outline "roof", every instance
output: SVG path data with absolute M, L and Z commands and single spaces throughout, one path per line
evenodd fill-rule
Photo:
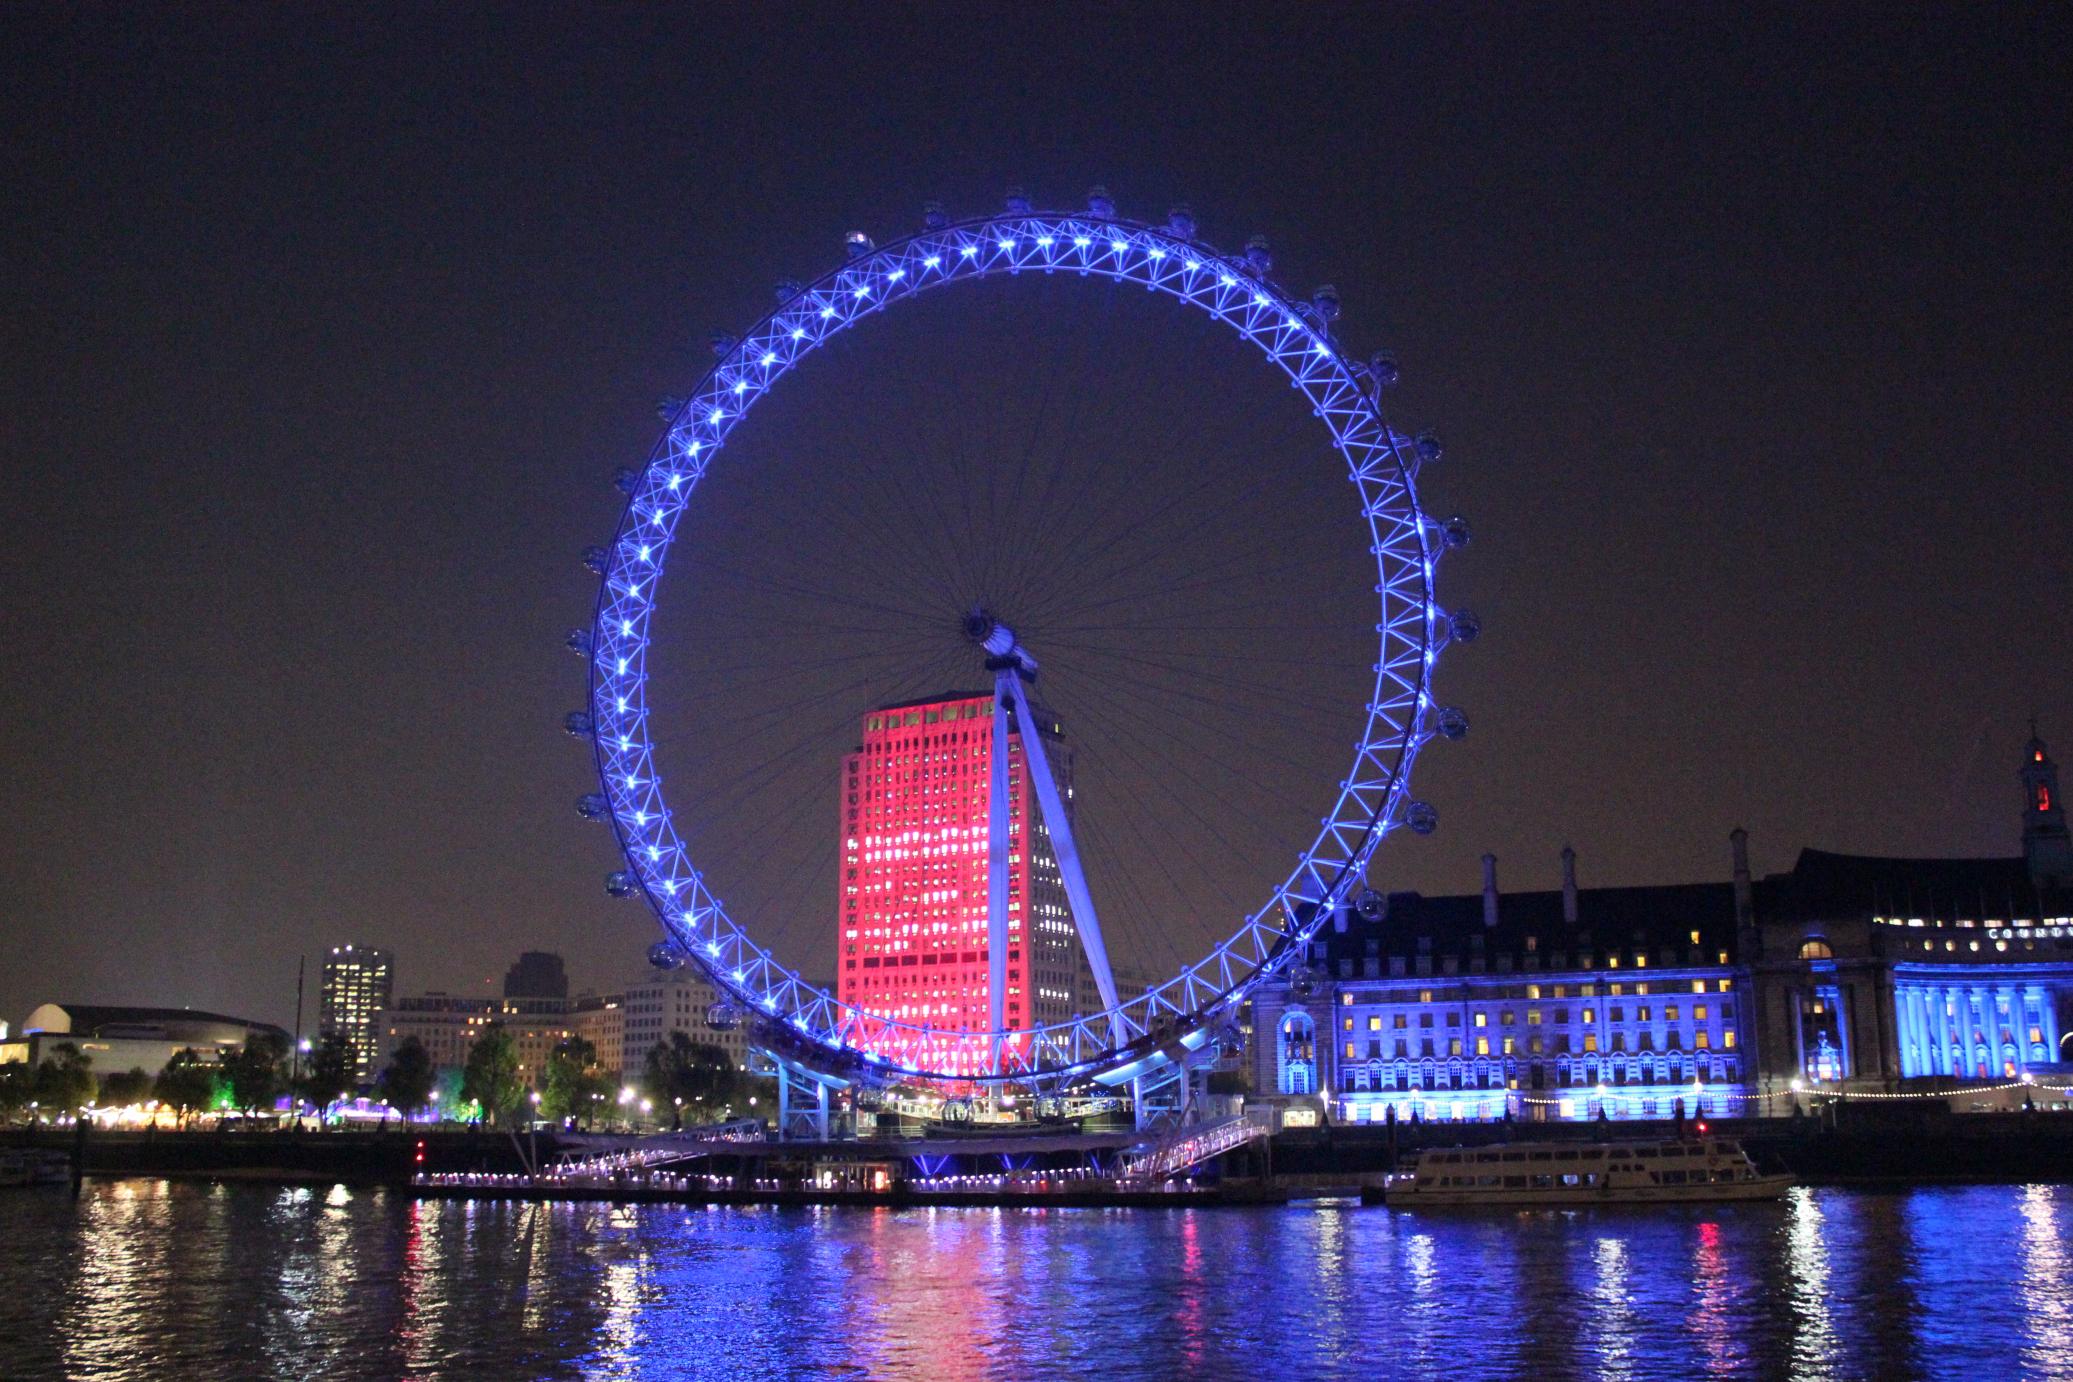
M 1849 855 L 1804 848 L 1789 873 L 1768 876 L 1760 886 L 1759 916 L 1767 920 L 1807 921 L 1899 916 L 1932 920 L 2030 919 L 2073 912 L 2073 890 L 2037 886 L 2022 856 L 1975 858 L 1910 858 Z
M 1388 894 L 1386 915 L 1373 926 L 1353 920 L 1345 933 L 1328 927 L 1319 937 L 1328 959 L 1476 951 L 1487 953 L 1540 954 L 1573 948 L 1615 951 L 1690 947 L 1692 930 L 1700 933 L 1700 946 L 1709 951 L 1733 948 L 1735 916 L 1732 885 L 1720 883 L 1578 889 L 1575 927 L 1565 923 L 1561 890 L 1499 893 L 1497 926 L 1485 927 L 1481 893 L 1428 898 L 1412 891 Z
M 112 1029 L 127 1028 L 161 1028 L 177 1024 L 213 1023 L 257 1031 L 286 1032 L 272 1024 L 196 1009 L 116 1005 L 61 1004 L 53 1005 L 62 1010 L 71 1021 L 69 1035 L 100 1036 Z

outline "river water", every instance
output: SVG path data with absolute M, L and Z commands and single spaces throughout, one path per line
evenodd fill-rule
M 1965 1187 L 1886 1193 L 1802 1188 L 1775 1205 L 1422 1215 L 1331 1202 L 1285 1208 L 1137 1210 L 728 1209 L 414 1202 L 391 1191 L 138 1180 L 90 1183 L 76 1205 L 61 1190 L 0 1192 L 0 1379 L 887 1377 L 891 1378 L 1616 1377 L 2073 1377 L 2073 1187 Z

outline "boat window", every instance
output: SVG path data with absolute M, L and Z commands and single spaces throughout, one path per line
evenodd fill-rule
M 1450 1153 L 1443 1158 L 1443 1161 L 1448 1164 L 1455 1164 L 1462 1161 L 1462 1156 L 1458 1153 Z
M 1687 1177 L 1685 1171 L 1664 1171 L 1660 1177 L 1661 1184 L 1670 1184 L 1681 1185 L 1686 1183 Z
M 1526 1159 L 1526 1153 L 1522 1152 L 1507 1152 L 1502 1155 L 1502 1160 L 1506 1162 L 1522 1161 Z
M 1523 1175 L 1508 1175 L 1503 1178 L 1503 1184 L 1505 1188 L 1521 1188 L 1525 1186 L 1527 1178 Z
M 1566 1173 L 1561 1176 L 1561 1184 L 1566 1187 L 1574 1187 L 1584 1183 L 1584 1178 L 1576 1173 Z
M 1578 1155 L 1581 1160 L 1591 1161 L 1603 1159 L 1605 1152 L 1601 1149 L 1594 1148 L 1581 1151 Z
M 1530 1177 L 1532 1187 L 1539 1189 L 1548 1189 L 1553 1187 L 1553 1179 L 1550 1175 L 1542 1174 L 1537 1174 Z
M 1493 1174 L 1486 1174 L 1476 1177 L 1475 1183 L 1479 1186 L 1493 1187 L 1498 1185 L 1500 1178 Z
M 1538 1151 L 1530 1154 L 1530 1160 L 1537 1161 L 1546 1161 L 1554 1159 L 1552 1151 Z
M 1480 1163 L 1487 1163 L 1499 1160 L 1499 1154 L 1494 1152 L 1478 1152 L 1475 1156 L 1475 1160 Z

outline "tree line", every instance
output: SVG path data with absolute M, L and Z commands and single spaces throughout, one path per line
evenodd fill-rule
M 285 1036 L 267 1033 L 249 1035 L 242 1047 L 218 1055 L 183 1048 L 155 1075 L 140 1068 L 96 1073 L 90 1057 L 75 1042 L 57 1042 L 40 1062 L 0 1064 L 0 1123 L 72 1118 L 88 1107 L 128 1107 L 154 1100 L 186 1126 L 195 1116 L 211 1112 L 249 1116 L 271 1111 L 285 1094 L 321 1112 L 356 1094 L 352 1048 L 342 1036 L 326 1036 L 296 1063 Z M 452 1115 L 507 1127 L 536 1105 L 537 1116 L 584 1128 L 603 1122 L 633 1120 L 632 1099 L 646 1100 L 648 1118 L 680 1127 L 739 1115 L 762 1082 L 741 1075 L 722 1049 L 675 1031 L 649 1051 L 640 1073 L 624 1087 L 600 1062 L 593 1043 L 576 1036 L 558 1042 L 533 1086 L 523 1079 L 514 1040 L 494 1023 L 469 1048 L 455 1097 L 447 1102 Z M 407 1118 L 436 1102 L 438 1073 L 423 1042 L 412 1036 L 399 1043 L 373 1083 L 371 1095 Z

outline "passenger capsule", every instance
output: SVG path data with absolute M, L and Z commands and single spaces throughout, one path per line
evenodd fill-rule
M 1341 312 L 1341 302 L 1336 286 L 1325 284 L 1318 287 L 1313 293 L 1312 305 L 1318 320 L 1327 323 L 1337 320 Z
M 1004 207 L 1010 214 L 1027 215 L 1032 209 L 1030 200 L 1025 190 L 1019 186 L 1010 186 L 1004 194 Z
M 578 710 L 566 714 L 563 721 L 565 732 L 572 737 L 587 738 L 593 734 L 594 725 L 590 712 Z
M 715 358 L 724 358 L 733 350 L 737 343 L 737 338 L 731 334 L 723 331 L 711 333 L 708 338 L 709 347 Z
M 922 218 L 924 229 L 931 231 L 938 231 L 947 227 L 950 219 L 944 204 L 938 201 L 929 201 L 924 204 Z
M 1479 618 L 1470 610 L 1464 609 L 1454 612 L 1449 618 L 1449 631 L 1454 640 L 1464 643 L 1471 643 L 1479 636 L 1481 629 Z
M 1245 249 L 1245 261 L 1252 273 L 1258 276 L 1264 276 L 1271 271 L 1273 263 L 1270 244 L 1264 235 L 1255 235 L 1248 240 Z
M 726 1032 L 738 1029 L 743 1021 L 741 1011 L 736 1005 L 723 1000 L 710 1005 L 706 1011 L 705 1019 L 706 1025 L 710 1030 Z
M 1370 374 L 1379 388 L 1387 388 L 1395 386 L 1400 380 L 1400 369 L 1397 359 L 1392 352 L 1378 352 L 1369 361 Z
M 1456 514 L 1441 520 L 1438 526 L 1441 539 L 1446 547 L 1452 549 L 1462 548 L 1469 544 L 1471 537 L 1470 525 L 1463 516 Z
M 1197 224 L 1191 207 L 1184 203 L 1176 205 L 1169 210 L 1167 230 L 1174 238 L 1184 241 L 1192 241 L 1196 233 Z
M 613 473 L 613 485 L 623 493 L 632 494 L 638 485 L 639 474 L 633 467 L 627 466 L 616 467 Z
M 1439 461 L 1443 454 L 1443 449 L 1439 438 L 1435 432 L 1426 431 L 1418 434 L 1414 442 L 1415 451 L 1421 463 L 1431 463 Z
M 773 293 L 776 301 L 781 305 L 789 302 L 798 297 L 804 290 L 803 284 L 793 278 L 780 279 L 774 286 Z
M 576 808 L 578 815 L 586 820 L 601 820 L 609 814 L 609 805 L 606 798 L 601 793 L 589 793 L 577 798 Z
M 667 939 L 657 941 L 650 946 L 647 953 L 648 963 L 658 970 L 666 971 L 675 969 L 681 964 L 682 958 L 675 944 Z
M 1386 911 L 1386 901 L 1380 893 L 1370 888 L 1364 888 L 1356 899 L 1355 910 L 1362 920 L 1371 923 L 1381 921 Z
M 1422 836 L 1431 834 L 1436 830 L 1438 822 L 1437 812 L 1429 803 L 1413 800 L 1406 808 L 1405 823 L 1412 832 Z
M 565 639 L 565 646 L 572 652 L 580 656 L 588 657 L 592 651 L 591 634 L 589 629 L 571 629 Z
M 1468 718 L 1462 710 L 1456 707 L 1445 707 L 1439 710 L 1437 717 L 1437 728 L 1441 736 L 1451 741 L 1458 741 L 1466 737 L 1469 727 Z
M 630 871 L 620 870 L 607 874 L 605 882 L 605 891 L 614 898 L 625 898 L 633 896 L 639 892 L 639 883 Z
M 605 547 L 598 545 L 590 545 L 582 549 L 581 558 L 583 565 L 595 574 L 603 575 L 608 563 L 609 553 Z
M 689 400 L 682 397 L 673 395 L 666 395 L 657 400 L 655 411 L 659 419 L 665 422 L 671 422 L 681 413 Z
M 869 254 L 875 249 L 875 244 L 869 235 L 861 231 L 851 231 L 845 237 L 844 243 L 848 257 L 853 260 Z
M 1116 213 L 1115 204 L 1104 186 L 1097 185 L 1090 188 L 1087 193 L 1087 202 L 1089 214 L 1098 219 L 1113 220 Z

